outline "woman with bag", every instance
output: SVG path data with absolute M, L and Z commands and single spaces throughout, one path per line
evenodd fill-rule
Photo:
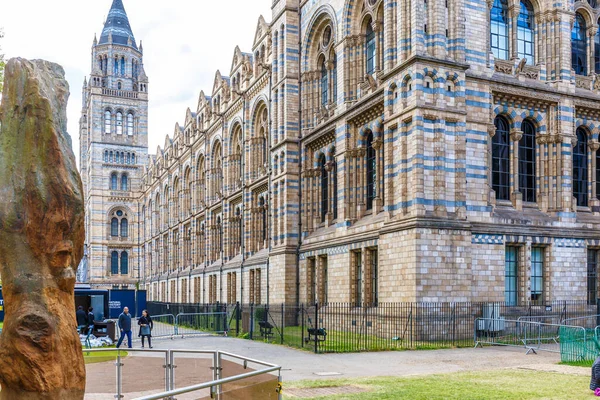
M 138 324 L 140 327 L 140 334 L 142 342 L 142 348 L 144 348 L 145 338 L 148 337 L 148 342 L 149 348 L 152 348 L 151 341 L 151 332 L 153 328 L 153 322 L 147 310 L 143 310 L 142 315 L 138 320 Z

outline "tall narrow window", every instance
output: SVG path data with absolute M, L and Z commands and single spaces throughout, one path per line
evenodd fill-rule
M 111 132 L 111 112 L 107 110 L 106 112 L 105 110 L 104 124 L 105 122 L 105 131 L 104 129 L 105 134 L 110 134 Z
M 118 75 L 119 65 L 119 61 L 117 56 L 116 55 L 114 59 L 113 70 L 113 75 Z
M 112 173 L 114 174 L 111 174 L 111 180 L 110 189 L 113 190 L 118 190 L 118 178 L 116 173 Z
M 573 196 L 576 198 L 578 206 L 588 206 L 588 159 L 587 132 L 582 128 L 578 128 L 576 132 L 577 142 L 573 148 Z
M 116 133 L 120 135 L 123 134 L 123 115 L 121 112 L 117 112 L 116 117 L 116 129 L 117 129 Z
M 333 218 L 334 220 L 338 218 L 338 191 L 337 170 L 337 162 L 334 158 L 333 163 L 332 176 L 333 182 L 332 187 L 333 185 L 333 199 L 332 197 L 333 205 Z
M 123 56 L 121 59 L 121 75 L 125 75 L 125 59 Z
M 508 24 L 508 5 L 506 0 L 494 0 L 494 1 L 491 11 L 491 48 L 493 53 L 496 58 L 505 60 L 508 59 L 509 51 Z
M 262 222 L 261 237 L 262 243 L 265 243 L 267 239 L 267 219 L 266 204 L 264 198 L 261 198 L 260 205 L 260 210 Z
M 121 253 L 121 275 L 128 275 L 128 253 L 125 251 Z
M 111 254 L 111 274 L 114 275 L 118 275 L 119 273 L 119 255 L 117 251 L 113 251 Z
M 362 304 L 362 251 L 358 251 L 354 253 L 355 261 L 355 290 L 356 294 L 355 299 L 355 305 L 359 308 Z
M 598 257 L 599 249 L 589 249 L 587 253 L 587 301 L 589 305 L 596 305 L 598 297 Z
M 121 190 L 123 191 L 127 191 L 128 189 L 128 179 L 127 175 L 123 174 L 121 178 Z
M 509 133 L 509 125 L 505 118 L 499 116 L 495 118 L 494 123 L 496 130 L 495 134 L 492 139 L 492 187 L 496 195 L 496 199 L 506 200 L 510 200 L 510 161 L 509 154 L 510 150 Z
M 373 133 L 370 131 L 367 137 L 366 150 L 366 204 L 368 210 L 372 209 L 373 201 L 376 196 L 377 186 L 377 166 L 376 151 L 373 147 Z
M 521 60 L 523 58 L 527 59 L 527 64 L 534 65 L 534 15 L 532 5 L 526 0 L 521 0 L 520 5 L 520 11 L 517 24 L 517 34 L 518 56 Z
M 577 13 L 575 19 L 571 34 L 572 63 L 572 67 L 576 74 L 581 75 L 587 75 L 587 30 L 586 23 L 581 14 Z
M 540 247 L 533 247 L 531 257 L 531 301 L 543 302 L 543 284 L 544 262 L 543 258 L 544 254 L 544 249 Z
M 505 254 L 505 301 L 507 305 L 512 306 L 517 305 L 518 293 L 517 279 L 518 257 L 518 247 L 506 247 Z
M 128 113 L 127 118 L 127 135 L 132 136 L 134 132 L 134 117 L 132 113 Z
M 104 154 L 104 162 L 108 162 L 108 155 L 109 155 L 108 151 L 105 151 Z
M 378 250 L 371 250 L 371 266 L 370 270 L 371 276 L 370 275 L 371 283 L 371 294 L 370 292 L 372 306 L 377 306 L 378 302 Z
M 328 211 L 328 200 L 329 196 L 328 192 L 329 188 L 328 183 L 328 172 L 326 168 L 326 160 L 324 155 L 320 156 L 319 163 L 321 175 L 321 221 L 324 222 L 326 215 Z
M 371 21 L 367 22 L 366 31 L 365 43 L 366 49 L 366 73 L 371 76 L 375 70 L 376 36 L 373 30 Z
M 125 238 L 128 237 L 128 220 L 125 218 L 124 217 L 121 221 L 121 237 Z
M 525 120 L 522 124 L 523 135 L 519 142 L 519 189 L 523 196 L 523 201 L 528 202 L 536 202 L 536 156 L 535 127 L 531 121 Z
M 328 96 L 329 86 L 328 73 L 325 59 L 323 57 L 321 64 L 321 102 L 322 106 L 326 106 L 328 103 Z
M 337 56 L 335 53 L 332 55 L 333 63 L 333 67 L 332 74 L 333 92 L 332 103 L 336 104 L 337 100 L 338 93 L 337 82 L 337 76 L 338 72 L 337 65 Z
M 594 38 L 594 52 L 595 70 L 596 74 L 600 74 L 600 30 L 598 30 L 595 35 Z M 599 25 L 600 24 L 600 20 L 598 20 Z
M 309 282 L 307 287 L 308 291 L 308 295 L 307 297 L 309 304 L 315 304 L 316 302 L 317 283 L 316 276 L 316 259 L 311 257 L 308 261 L 309 275 Z
M 111 236 L 114 237 L 118 237 L 119 233 L 119 222 L 117 218 L 112 218 L 111 223 Z
M 135 154 L 132 154 L 131 159 L 131 164 L 135 165 L 136 163 L 136 159 Z

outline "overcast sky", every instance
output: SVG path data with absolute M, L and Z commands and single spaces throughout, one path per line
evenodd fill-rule
M 166 134 L 172 135 L 176 122 L 184 123 L 187 106 L 195 111 L 200 90 L 210 95 L 215 72 L 218 68 L 224 76 L 229 74 L 235 46 L 239 45 L 242 51 L 250 52 L 259 16 L 263 15 L 266 21 L 270 22 L 272 0 L 228 0 L 224 1 L 194 0 L 123 0 L 136 41 L 143 41 L 145 70 L 149 78 L 149 151 L 154 154 L 158 145 L 163 145 Z M 0 27 L 4 27 L 5 37 L 0 44 L 7 57 L 43 58 L 61 64 L 65 69 L 71 92 L 68 109 L 68 129 L 74 141 L 74 150 L 79 164 L 78 120 L 81 110 L 81 92 L 84 76 L 89 76 L 91 69 L 91 47 L 95 32 L 99 38 L 113 0 L 68 0 L 52 1 L 44 0 L 10 1 L 3 1 L 0 13 Z

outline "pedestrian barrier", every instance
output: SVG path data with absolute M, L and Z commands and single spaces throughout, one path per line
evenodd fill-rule
M 147 400 L 160 399 L 175 399 L 173 396 L 194 392 L 194 398 L 229 399 L 259 399 L 272 400 L 281 399 L 281 367 L 273 364 L 225 352 L 209 350 L 171 350 L 127 349 L 120 350 L 110 349 L 92 349 L 86 351 L 87 357 L 106 358 L 104 363 L 92 363 L 86 365 L 88 377 L 86 384 L 86 395 L 95 398 L 106 398 Z M 97 371 L 101 371 L 102 379 L 90 379 Z M 111 356 L 114 361 L 114 368 L 110 368 Z M 152 379 L 147 379 L 150 372 Z
M 214 312 L 210 313 L 179 313 L 175 319 L 175 335 L 180 337 L 195 335 L 205 335 L 211 333 L 215 333 L 222 334 L 228 332 L 228 320 L 226 312 Z
M 526 349 L 526 353 L 544 351 L 560 353 L 562 361 L 588 360 L 595 347 L 594 332 L 583 327 L 557 324 L 549 324 L 531 321 L 519 320 L 508 320 L 501 318 L 477 318 L 474 327 L 474 339 L 475 347 L 486 345 L 503 346 L 514 346 Z
M 600 325 L 600 315 L 594 314 L 595 315 L 582 316 L 564 319 L 560 323 L 564 325 L 581 326 L 587 329 L 592 329 L 599 325 Z
M 151 316 L 153 324 L 153 328 L 151 334 L 153 338 L 168 338 L 172 339 L 175 335 L 176 317 L 171 314 L 165 314 L 161 315 Z M 138 318 L 133 324 L 135 331 L 137 324 Z M 134 335 L 134 340 L 139 340 L 138 334 Z

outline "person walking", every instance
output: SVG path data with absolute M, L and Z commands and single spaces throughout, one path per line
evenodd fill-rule
M 132 318 L 130 313 L 129 315 L 129 311 L 128 307 L 124 307 L 123 312 L 119 315 L 118 322 L 118 326 L 120 330 L 120 337 L 116 347 L 119 348 L 124 340 L 125 336 L 127 336 L 128 342 L 128 348 L 132 348 L 132 333 L 131 328 Z
M 151 344 L 151 332 L 153 328 L 153 322 L 147 310 L 143 310 L 142 315 L 138 321 L 138 325 L 140 326 L 140 333 L 142 344 L 141 348 L 144 348 L 145 338 L 147 338 L 148 342 L 149 348 L 153 348 Z
M 95 318 L 93 313 L 93 309 L 94 308 L 90 307 L 88 309 L 87 319 L 88 333 L 90 329 L 91 330 L 93 331 L 94 324 Z
M 78 329 L 78 330 L 81 334 L 87 326 L 87 316 L 82 306 L 79 306 L 76 312 L 76 318 Z

